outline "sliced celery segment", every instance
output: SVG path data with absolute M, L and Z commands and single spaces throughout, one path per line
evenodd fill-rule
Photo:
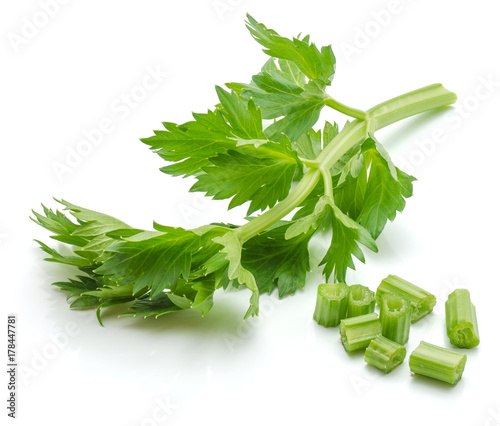
M 382 335 L 391 340 L 402 345 L 406 344 L 408 342 L 411 322 L 411 314 L 412 310 L 410 302 L 406 299 L 395 293 L 387 293 L 382 295 L 380 309 L 380 318 L 382 326 Z
M 462 348 L 472 348 L 478 345 L 480 341 L 475 307 L 471 301 L 470 292 L 466 289 L 457 289 L 449 295 L 445 304 L 447 333 L 451 343 L 455 346 Z
M 410 370 L 414 373 L 437 379 L 453 385 L 457 383 L 461 378 L 463 373 L 467 358 L 465 354 L 421 341 L 418 347 L 414 350 L 410 356 L 409 361 Z
M 372 313 L 363 315 L 351 318 L 342 319 L 340 322 L 340 333 L 342 344 L 347 352 L 351 352 L 360 349 L 365 349 L 374 338 L 381 335 L 382 330 L 380 321 L 376 313 Z
M 414 323 L 432 311 L 436 303 L 436 299 L 435 296 L 421 288 L 395 275 L 390 275 L 382 281 L 377 290 L 376 295 L 376 302 L 380 307 L 383 294 L 394 293 L 399 295 L 406 299 L 408 299 L 412 307 L 412 317 L 411 322 Z
M 337 283 L 335 284 L 321 284 L 318 286 L 316 306 L 313 316 L 314 320 L 319 324 L 325 327 L 335 327 L 339 325 L 341 319 L 345 318 L 347 313 L 347 304 L 349 292 L 349 287 L 344 283 Z
M 382 336 L 379 336 L 371 341 L 365 352 L 365 357 L 364 355 L 365 362 L 387 373 L 391 372 L 395 368 L 403 362 L 406 356 L 406 350 L 404 346 Z
M 347 318 L 349 318 L 367 314 L 369 313 L 373 313 L 375 309 L 375 295 L 373 291 L 362 285 L 357 284 L 349 286 L 349 294 L 347 306 Z

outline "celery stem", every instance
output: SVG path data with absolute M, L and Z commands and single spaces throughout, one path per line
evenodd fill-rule
M 435 296 L 423 289 L 401 278 L 394 275 L 390 275 L 382 281 L 377 290 L 376 297 L 377 304 L 380 306 L 382 302 L 382 295 L 388 293 L 394 293 L 406 299 L 411 303 L 412 311 L 412 317 L 411 322 L 414 323 L 431 312 L 436 303 L 436 299 Z
M 455 385 L 461 379 L 467 359 L 466 355 L 459 352 L 444 348 L 422 341 L 410 356 L 409 363 L 410 369 L 413 373 L 422 375 L 446 382 L 450 384 Z
M 339 325 L 341 319 L 346 318 L 347 304 L 347 300 L 349 292 L 349 289 L 347 285 L 343 283 L 339 283 L 335 284 L 321 284 L 318 286 L 316 307 L 313 316 L 314 320 L 319 324 L 325 327 L 335 327 Z
M 475 306 L 472 304 L 469 291 L 465 289 L 457 289 L 449 295 L 445 305 L 446 315 L 446 321 L 447 333 L 451 343 L 455 346 L 462 348 L 472 348 L 478 345 L 480 341 Z
M 357 350 L 366 348 L 373 339 L 381 335 L 381 324 L 377 314 L 375 313 L 371 313 L 365 315 L 343 319 L 340 323 L 340 332 L 342 344 L 347 352 L 351 352 Z
M 379 336 L 371 341 L 365 352 L 365 356 L 364 358 L 366 363 L 375 367 L 387 373 L 391 372 L 395 368 L 403 362 L 406 356 L 406 350 L 404 346 L 382 336 Z
M 381 296 L 380 316 L 382 327 L 382 335 L 391 340 L 402 345 L 407 344 L 409 337 L 412 311 L 410 302 L 406 299 L 394 293 L 388 293 Z
M 373 291 L 366 287 L 358 284 L 356 284 L 349 287 L 349 294 L 347 306 L 347 317 L 349 318 L 367 314 L 374 312 L 375 306 L 375 295 Z

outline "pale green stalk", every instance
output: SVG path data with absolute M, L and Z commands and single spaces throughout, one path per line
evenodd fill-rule
M 456 101 L 456 95 L 439 84 L 434 84 L 397 97 L 382 103 L 370 109 L 366 113 L 346 106 L 329 98 L 325 102 L 328 106 L 352 116 L 359 117 L 345 126 L 343 130 L 325 147 L 315 160 L 308 161 L 311 167 L 301 180 L 285 199 L 263 214 L 234 231 L 243 243 L 255 236 L 291 212 L 300 205 L 316 186 L 322 177 L 327 182 L 330 168 L 351 148 L 365 139 L 370 132 L 374 132 L 396 122 L 414 115 L 452 104 Z M 330 186 L 326 190 L 331 191 Z
M 422 341 L 410 356 L 409 363 L 410 369 L 413 373 L 429 377 L 446 382 L 450 384 L 455 385 L 461 379 L 467 359 L 466 355 L 459 352 L 444 348 Z

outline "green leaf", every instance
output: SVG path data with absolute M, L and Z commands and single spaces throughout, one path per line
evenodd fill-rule
M 85 297 L 89 296 L 99 299 L 99 303 L 96 309 L 96 315 L 101 326 L 104 326 L 102 321 L 101 314 L 102 309 L 113 306 L 129 303 L 136 300 L 136 298 L 133 293 L 133 285 L 131 284 L 124 286 L 108 285 L 104 287 L 98 288 L 96 290 L 88 291 L 81 294 Z
M 274 60 L 269 60 L 258 75 L 254 75 L 250 84 L 241 84 L 231 83 L 227 85 L 237 91 L 242 98 L 252 100 L 261 109 L 263 119 L 275 119 L 284 117 L 274 123 L 265 130 L 265 134 L 272 140 L 281 140 L 281 135 L 285 134 L 290 140 L 295 141 L 305 132 L 311 129 L 318 119 L 321 110 L 325 104 L 325 85 L 317 81 L 306 82 L 305 76 L 293 62 L 282 60 L 278 61 L 280 68 L 276 66 Z
M 155 297 L 165 289 L 174 290 L 181 275 L 186 281 L 189 277 L 192 253 L 197 251 L 200 246 L 200 237 L 194 233 L 180 228 L 171 228 L 167 233 L 153 232 L 143 232 L 115 243 L 106 250 L 112 254 L 95 272 L 120 282 L 120 286 L 133 283 L 133 291 L 136 293 L 146 288 L 151 288 L 151 297 Z
M 308 246 L 312 233 L 289 239 L 284 238 L 291 223 L 285 223 L 260 234 L 246 242 L 243 247 L 242 260 L 242 265 L 253 274 L 260 292 L 272 292 L 277 285 L 280 298 L 286 295 L 295 293 L 297 289 L 304 287 L 306 274 L 310 269 Z
M 308 234 L 318 229 L 326 218 L 329 212 L 327 207 L 330 203 L 330 199 L 324 196 L 317 200 L 313 210 L 308 214 L 301 217 L 294 221 L 291 226 L 287 228 L 285 235 L 286 240 L 290 240 L 299 236 Z
M 367 139 L 364 143 L 362 147 L 363 156 L 365 159 L 367 169 L 369 168 L 368 180 L 366 188 L 366 193 L 358 220 L 362 225 L 368 229 L 374 238 L 377 238 L 385 227 L 387 220 L 394 220 L 397 211 L 401 212 L 405 206 L 405 202 L 402 192 L 402 187 L 398 180 L 394 166 L 388 157 L 380 152 L 381 146 L 372 139 Z
M 332 241 L 327 253 L 319 265 L 325 265 L 323 272 L 327 279 L 333 274 L 336 282 L 345 282 L 347 269 L 349 268 L 354 270 L 355 268 L 352 256 L 354 256 L 364 263 L 364 255 L 358 244 L 361 244 L 375 252 L 378 252 L 375 242 L 367 230 L 346 215 L 337 207 L 331 202 L 330 207 L 333 214 L 328 215 L 331 221 L 332 235 Z
M 263 210 L 273 205 L 287 196 L 299 163 L 297 155 L 284 144 L 267 143 L 256 148 L 250 145 L 243 146 L 238 150 L 231 150 L 210 159 L 212 165 L 203 169 L 205 173 L 197 176 L 197 182 L 192 186 L 191 191 L 205 192 L 208 196 L 212 196 L 216 199 L 232 198 L 229 205 L 230 209 L 251 200 L 248 214 L 258 210 Z
M 302 72 L 310 79 L 316 79 L 320 80 L 325 84 L 330 84 L 334 74 L 336 61 L 331 46 L 322 47 L 320 51 L 313 43 L 309 44 L 309 37 L 307 36 L 301 39 L 295 38 L 291 40 L 281 36 L 272 29 L 268 29 L 262 24 L 257 22 L 254 18 L 247 14 L 247 27 L 254 38 L 258 42 L 265 48 L 264 52 L 270 56 L 277 58 L 293 61 Z
M 402 212 L 405 206 L 405 199 L 412 195 L 414 178 L 408 175 L 395 167 L 388 154 L 382 146 L 372 138 L 368 138 L 362 145 L 359 153 L 352 156 L 343 169 L 335 193 L 335 202 L 341 210 L 368 230 L 375 240 L 383 230 L 388 220 L 393 221 L 398 211 Z
M 252 82 L 248 85 L 242 85 L 239 91 L 240 95 L 246 99 L 252 99 L 261 108 L 263 119 L 274 119 L 288 114 L 291 108 L 305 102 L 308 99 L 302 96 L 305 91 L 305 76 L 303 83 L 299 86 L 295 82 L 288 79 L 292 76 L 279 69 L 272 59 L 268 63 L 273 64 L 274 70 L 267 69 L 252 77 Z M 288 64 L 288 61 L 283 62 Z
M 310 130 L 318 120 L 324 104 L 320 101 L 313 99 L 301 103 L 300 105 L 292 107 L 286 115 L 281 119 L 275 122 L 265 129 L 265 132 L 269 139 L 274 140 L 279 140 L 282 134 L 286 135 L 291 141 L 295 141 L 306 131 Z
M 73 231 L 72 235 L 76 235 L 84 237 L 95 237 L 107 232 L 119 229 L 130 228 L 130 226 L 123 222 L 111 216 L 98 212 L 74 205 L 64 200 L 56 200 L 60 203 L 64 205 L 66 209 L 70 211 L 72 215 L 80 221 L 81 225 Z
M 209 111 L 205 114 L 193 114 L 194 120 L 180 125 L 172 123 L 163 123 L 166 130 L 155 132 L 155 136 L 141 140 L 161 157 L 167 161 L 176 163 L 162 167 L 161 171 L 174 176 L 196 176 L 202 172 L 204 167 L 210 165 L 209 158 L 225 153 L 230 149 L 235 149 L 239 140 L 250 140 L 267 139 L 262 128 L 262 120 L 260 111 L 251 100 L 244 100 L 234 92 L 228 93 L 219 87 L 215 87 L 220 101 L 220 108 L 213 112 Z
M 97 297 L 101 299 L 120 298 L 133 296 L 133 284 L 128 285 L 116 286 L 111 285 L 82 293 L 82 295 L 85 295 Z
M 201 312 L 202 316 L 205 316 L 211 309 L 213 305 L 213 295 L 216 288 L 216 283 L 214 278 L 208 278 L 198 281 L 193 284 L 192 288 L 197 291 L 195 298 L 191 306 L 192 310 L 196 310 Z
M 311 160 L 316 159 L 321 152 L 333 139 L 338 133 L 338 126 L 336 123 L 332 124 L 327 121 L 326 120 L 323 132 L 319 131 L 311 130 L 301 135 L 296 141 L 292 143 L 293 148 L 297 151 L 300 157 Z
M 332 123 L 325 121 L 325 123 L 323 131 L 323 145 L 322 147 L 323 149 L 327 147 L 339 133 L 339 129 L 337 123 L 330 124 Z
M 92 261 L 89 260 L 82 257 L 73 256 L 69 256 L 63 255 L 54 249 L 51 248 L 42 242 L 37 240 L 35 240 L 40 246 L 43 251 L 50 255 L 50 257 L 43 259 L 47 261 L 55 262 L 77 267 L 81 267 L 88 266 L 92 265 Z
M 358 219 L 364 204 L 367 185 L 367 169 L 364 157 L 360 151 L 353 156 L 345 166 L 341 174 L 335 191 L 334 198 L 336 205 L 347 215 L 354 220 Z
M 72 236 L 87 239 L 87 244 L 81 247 L 82 252 L 89 251 L 88 259 L 95 259 L 110 245 L 115 241 L 105 233 L 120 230 L 132 229 L 129 225 L 111 216 L 98 212 L 74 205 L 64 200 L 56 200 L 60 203 L 64 205 L 66 210 L 69 210 L 72 215 L 78 220 L 79 226 L 73 231 Z
M 406 198 L 410 198 L 413 194 L 413 182 L 417 180 L 416 178 L 412 176 L 407 174 L 401 170 L 396 167 L 397 177 L 402 187 L 401 194 Z
M 130 308 L 131 309 L 127 312 L 120 314 L 120 316 L 143 316 L 145 317 L 154 316 L 157 318 L 162 315 L 172 312 L 183 310 L 182 308 L 173 303 L 169 297 L 164 293 L 160 293 L 155 297 L 151 299 L 144 299 L 136 301 Z
M 325 265 L 323 272 L 327 279 L 333 274 L 336 281 L 341 282 L 345 282 L 346 272 L 348 268 L 355 269 L 352 256 L 356 257 L 364 263 L 364 256 L 359 244 L 362 244 L 373 251 L 378 252 L 375 242 L 367 230 L 346 215 L 338 208 L 330 197 L 324 196 L 319 199 L 312 213 L 297 220 L 287 231 L 286 238 L 290 239 L 313 232 L 325 221 L 329 223 L 332 233 L 332 242 L 326 254 L 319 265 Z
M 208 264 L 208 271 L 213 270 L 215 264 L 218 271 L 227 265 L 228 269 L 227 275 L 230 280 L 236 280 L 238 284 L 245 285 L 252 293 L 250 300 L 250 306 L 245 315 L 245 319 L 251 316 L 258 315 L 259 308 L 258 304 L 259 300 L 259 290 L 254 277 L 251 272 L 242 266 L 242 245 L 237 234 L 233 231 L 229 231 L 225 235 L 214 238 L 214 242 L 223 246 L 220 251 L 221 255 L 216 255 L 215 260 L 211 260 Z M 221 254 L 224 254 L 224 258 L 222 258 Z
M 98 307 L 100 303 L 100 299 L 96 297 L 92 296 L 81 296 L 76 299 L 71 303 L 70 308 L 71 309 L 85 309 L 96 308 Z
M 182 309 L 187 309 L 191 307 L 192 301 L 193 300 L 191 300 L 185 296 L 180 296 L 176 294 L 171 292 L 166 292 L 168 293 L 165 293 L 173 303 L 177 306 Z
M 46 207 L 42 204 L 44 215 L 38 213 L 33 211 L 35 218 L 31 218 L 34 222 L 55 234 L 51 238 L 64 243 L 81 247 L 87 244 L 88 240 L 79 236 L 72 236 L 73 232 L 80 226 L 73 222 L 62 213 L 58 211 L 54 212 Z
M 89 277 L 85 276 L 78 276 L 74 279 L 70 279 L 66 282 L 56 282 L 51 285 L 59 287 L 63 291 L 70 292 L 66 299 L 68 300 L 73 297 L 79 296 L 88 291 L 97 290 L 99 283 L 95 280 Z
M 176 176 L 184 176 L 195 175 L 200 172 L 202 167 L 209 164 L 207 158 L 235 147 L 236 143 L 232 138 L 232 130 L 225 120 L 219 109 L 215 112 L 209 111 L 205 114 L 193 114 L 194 120 L 180 125 L 172 123 L 162 123 L 167 130 L 155 131 L 155 136 L 140 140 L 145 143 L 164 160 L 177 163 L 160 168 L 162 172 Z
M 262 129 L 262 120 L 260 110 L 256 108 L 253 100 L 245 101 L 234 92 L 228 93 L 220 87 L 216 86 L 217 94 L 221 103 L 221 111 L 231 127 L 233 136 L 243 139 L 266 139 Z
M 122 298 L 117 298 L 105 299 L 105 301 L 100 303 L 98 307 L 97 305 L 96 312 L 96 316 L 101 326 L 104 326 L 101 316 L 101 312 L 103 308 L 119 305 L 123 304 L 127 304 L 135 300 L 135 298 L 131 297 L 126 297 Z

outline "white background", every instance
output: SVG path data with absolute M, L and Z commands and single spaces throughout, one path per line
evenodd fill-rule
M 38 1 L 1 2 L 0 15 L 2 65 L 0 69 L 1 123 L 1 196 L 2 322 L 10 312 L 18 315 L 18 347 L 21 369 L 17 424 L 87 425 L 234 424 L 365 424 L 500 425 L 498 314 L 500 297 L 498 273 L 498 182 L 500 86 L 498 3 L 492 0 L 460 1 L 265 1 L 223 0 L 67 1 L 48 16 Z M 207 202 L 198 194 L 187 193 L 192 181 L 172 178 L 158 171 L 164 163 L 138 141 L 161 127 L 161 121 L 186 122 L 192 111 L 203 112 L 217 103 L 213 85 L 234 81 L 248 82 L 267 59 L 243 26 L 246 11 L 287 37 L 307 32 L 318 45 L 332 44 L 337 58 L 337 72 L 329 93 L 340 101 L 363 109 L 423 85 L 440 82 L 459 95 L 456 109 L 409 119 L 377 134 L 399 165 L 419 178 L 405 212 L 388 226 L 378 241 L 380 254 L 367 253 L 367 263 L 348 273 L 349 284 L 359 282 L 375 289 L 383 277 L 392 272 L 424 287 L 439 297 L 435 312 L 412 327 L 409 352 L 422 340 L 449 347 L 444 328 L 444 300 L 455 287 L 469 288 L 477 308 L 482 341 L 478 348 L 467 351 L 468 361 L 462 381 L 454 387 L 411 376 L 407 361 L 387 377 L 366 366 L 361 355 L 347 356 L 340 343 L 337 329 L 323 329 L 312 320 L 317 284 L 323 281 L 316 267 L 309 276 L 306 289 L 279 302 L 276 294 L 261 296 L 261 317 L 243 322 L 250 292 L 218 292 L 213 310 L 204 319 L 196 312 L 182 312 L 156 319 L 116 318 L 116 312 L 104 313 L 105 328 L 99 326 L 93 311 L 69 311 L 63 294 L 49 284 L 70 276 L 70 268 L 45 262 L 33 238 L 49 242 L 48 233 L 29 220 L 30 210 L 43 203 L 55 208 L 52 196 L 116 216 L 134 226 L 150 228 L 153 222 L 191 228 L 220 219 L 242 224 L 245 207 L 226 212 L 227 201 Z M 54 168 L 104 121 L 112 128 L 81 162 L 58 176 Z M 320 258 L 326 244 L 318 238 L 310 245 L 314 264 Z M 140 88 L 151 69 L 159 70 L 155 87 Z M 124 95 L 138 99 L 133 107 L 123 104 Z M 7 375 L 2 375 L 2 397 L 6 397 Z M 341 117 L 324 112 L 328 119 Z

